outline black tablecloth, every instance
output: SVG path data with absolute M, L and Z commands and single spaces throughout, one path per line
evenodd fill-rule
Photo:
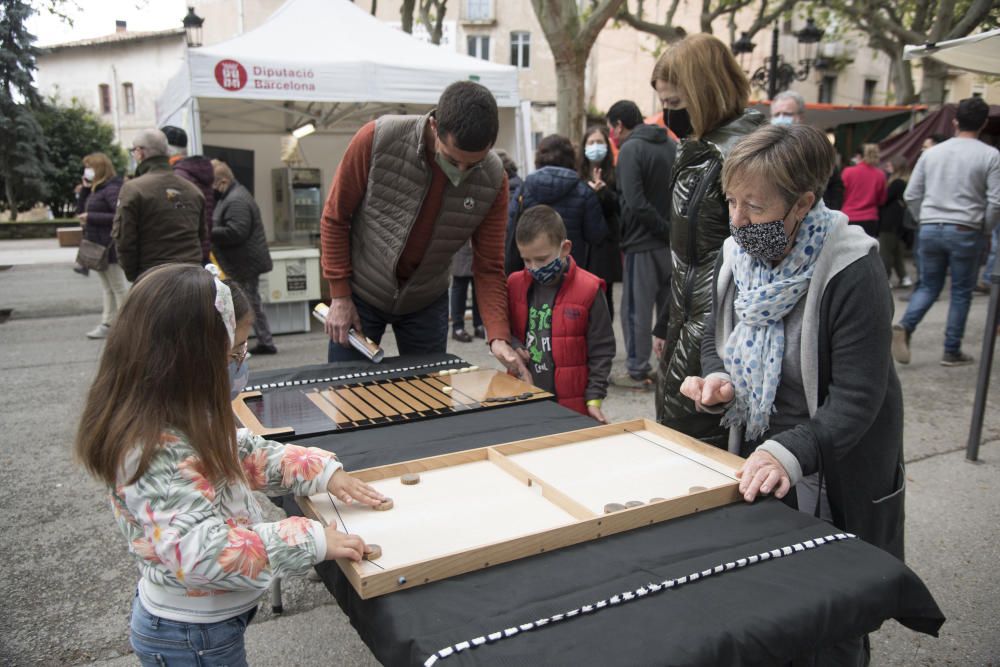
M 891 617 L 916 630 L 935 635 L 944 618 L 920 578 L 894 557 L 855 538 L 716 575 L 631 602 L 609 607 L 453 655 L 439 664 L 681 664 L 685 665 L 774 664 L 874 630 Z M 318 571 L 360 635 L 381 662 L 388 665 L 421 664 L 436 651 L 461 642 L 580 607 L 644 585 L 697 572 L 747 556 L 841 531 L 771 499 L 750 505 L 740 503 L 372 599 L 361 601 L 334 562 L 321 564 Z M 592 426 L 592 421 L 547 401 L 295 441 L 335 451 L 350 470 Z M 298 370 L 270 376 L 285 379 Z

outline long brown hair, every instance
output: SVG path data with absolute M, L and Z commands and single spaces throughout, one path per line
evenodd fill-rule
M 151 269 L 133 286 L 110 332 L 80 420 L 75 445 L 75 456 L 93 475 L 111 486 L 133 483 L 144 474 L 167 428 L 182 433 L 200 458 L 207 478 L 215 482 L 245 480 L 237 449 L 236 426 L 230 403 L 230 384 L 227 367 L 230 342 L 226 328 L 214 305 L 216 290 L 212 274 L 198 266 L 170 264 Z M 140 462 L 130 480 L 119 479 L 125 458 L 135 447 L 141 450 Z M 230 285 L 238 322 L 248 310 L 247 299 L 235 285 Z
M 750 90 L 749 81 L 727 46 L 717 38 L 707 34 L 700 33 L 688 36 L 666 50 L 659 58 L 652 72 L 651 85 L 655 86 L 657 80 L 662 80 L 678 88 L 687 100 L 687 110 L 692 126 L 694 137 L 699 139 L 724 123 L 740 115 L 748 103 Z

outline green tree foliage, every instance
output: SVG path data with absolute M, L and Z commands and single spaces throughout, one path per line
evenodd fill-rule
M 37 48 L 33 45 L 35 37 L 27 31 L 25 23 L 34 10 L 25 2 L 18 0 L 1 0 L 0 5 L 0 174 L 6 207 L 11 213 L 11 218 L 16 219 L 17 210 L 38 201 L 46 194 L 46 178 L 52 168 L 47 159 L 47 145 L 41 128 L 33 112 L 42 104 L 34 87 L 32 74 L 36 67 Z
M 48 195 L 45 201 L 57 217 L 72 214 L 71 207 L 74 203 L 74 189 L 80 182 L 83 169 L 82 158 L 90 153 L 102 152 L 108 155 L 120 175 L 128 162 L 120 146 L 115 143 L 113 128 L 98 118 L 75 99 L 67 106 L 61 106 L 58 98 L 52 98 L 39 109 L 36 116 L 48 142 L 48 157 L 53 167 L 47 179 Z

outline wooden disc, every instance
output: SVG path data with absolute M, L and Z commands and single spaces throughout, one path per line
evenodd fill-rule
M 649 502 L 652 503 L 659 502 L 665 500 L 665 498 L 659 497 L 653 497 L 655 498 L 651 498 Z
M 366 560 L 372 561 L 376 560 L 381 557 L 382 553 L 381 547 L 377 544 L 370 543 L 366 545 L 369 551 L 363 554 L 363 559 Z
M 697 493 L 700 492 L 705 491 L 708 489 L 706 487 L 702 486 L 691 486 L 689 489 L 689 494 Z
M 626 508 L 632 508 L 644 505 L 644 504 L 646 504 L 641 501 L 635 500 L 630 500 L 625 503 Z
M 394 505 L 392 499 L 387 497 L 383 502 L 373 507 L 377 511 L 387 511 L 392 509 Z
M 415 473 L 405 473 L 400 478 L 401 483 L 405 485 L 414 485 L 420 483 L 420 478 L 419 474 Z
M 608 514 L 620 511 L 627 509 L 625 505 L 618 503 L 609 503 L 604 506 L 604 513 Z

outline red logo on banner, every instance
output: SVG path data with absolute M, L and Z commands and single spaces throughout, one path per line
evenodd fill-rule
M 237 91 L 241 89 L 246 85 L 248 78 L 247 71 L 241 64 L 236 61 L 227 59 L 219 62 L 216 66 L 214 72 L 217 83 L 224 89 L 232 91 Z

